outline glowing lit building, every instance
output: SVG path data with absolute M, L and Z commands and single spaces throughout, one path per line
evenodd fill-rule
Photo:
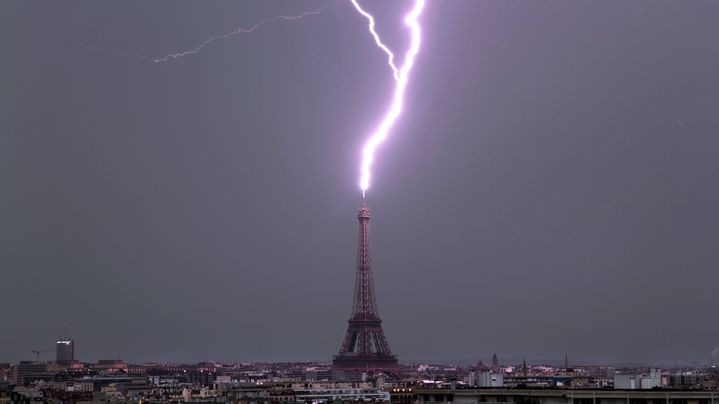
M 67 365 L 71 364 L 74 360 L 74 340 L 65 338 L 56 341 L 56 361 L 58 364 Z

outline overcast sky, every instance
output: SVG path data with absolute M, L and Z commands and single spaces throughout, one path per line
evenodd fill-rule
M 131 361 L 329 360 L 339 349 L 353 301 L 359 154 L 363 141 L 387 106 L 393 83 L 385 58 L 370 38 L 365 21 L 346 0 L 304 20 L 277 22 L 251 33 L 213 42 L 194 55 L 159 63 L 88 50 L 77 43 L 154 57 L 192 48 L 208 38 L 276 16 L 316 9 L 328 1 L 47 1 L 0 1 L 0 78 L 0 362 L 32 359 L 31 349 L 52 349 L 67 322 L 80 361 L 119 357 Z M 424 42 L 409 84 L 404 114 L 378 155 L 368 201 L 373 213 L 373 258 L 378 305 L 389 344 L 402 361 L 507 358 L 562 360 L 566 351 L 571 359 L 610 362 L 706 363 L 719 343 L 719 101 L 719 2 L 712 0 L 537 0 L 531 1 L 429 0 L 422 20 Z M 411 3 L 363 0 L 368 10 L 378 14 L 378 29 L 390 45 L 403 52 L 409 40 L 400 18 Z

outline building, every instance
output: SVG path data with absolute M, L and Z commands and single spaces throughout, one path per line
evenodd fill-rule
M 299 402 L 332 402 L 336 401 L 351 402 L 360 402 L 364 401 L 379 402 L 390 402 L 390 393 L 377 388 L 367 387 L 361 388 L 357 387 L 335 388 L 322 387 L 320 388 L 298 388 L 293 390 L 294 396 L 294 401 Z
M 100 371 L 104 373 L 119 373 L 117 372 L 127 373 L 128 365 L 120 359 L 101 359 L 92 367 L 96 370 Z
M 12 380 L 15 385 L 26 385 L 38 380 L 47 381 L 51 381 L 53 378 L 53 373 L 48 371 L 48 365 L 45 363 L 29 361 L 22 361 L 14 366 Z
M 574 376 L 554 375 L 538 375 L 508 375 L 504 377 L 503 382 L 505 387 L 532 388 L 562 388 L 571 387 Z
M 68 365 L 72 363 L 75 359 L 74 352 L 74 340 L 65 338 L 56 341 L 56 363 L 63 365 Z
M 488 388 L 480 389 L 476 388 L 460 389 L 419 388 L 414 390 L 417 403 L 443 403 L 466 404 L 494 403 L 515 404 L 719 404 L 719 392 L 702 390 L 618 390 L 596 389 L 508 389 Z
M 698 375 L 689 373 L 678 373 L 676 374 L 671 374 L 664 377 L 665 383 L 668 386 L 672 388 L 695 388 L 700 382 L 700 378 Z
M 649 375 L 635 374 L 616 374 L 614 377 L 614 389 L 650 389 L 657 388 L 662 386 L 662 379 L 660 369 L 650 369 Z
M 415 399 L 415 395 L 413 389 L 414 388 L 406 387 L 396 387 L 389 390 L 390 398 L 391 403 L 396 404 L 410 404 L 414 403 Z
M 500 373 L 484 372 L 479 372 L 477 379 L 477 386 L 482 387 L 504 387 L 504 375 Z
M 11 372 L 12 366 L 8 363 L 0 363 L 0 383 L 7 381 L 11 378 Z

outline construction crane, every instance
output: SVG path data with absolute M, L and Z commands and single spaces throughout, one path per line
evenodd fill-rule
M 46 350 L 32 350 L 32 353 L 35 354 L 36 358 L 36 362 L 39 362 L 40 360 L 40 353 L 47 352 L 49 352 Z

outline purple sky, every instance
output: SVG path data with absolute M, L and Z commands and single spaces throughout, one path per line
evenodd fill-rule
M 324 1 L 131 1 L 103 3 L 88 0 L 1 2 L 0 111 L 0 305 L 3 309 L 0 361 L 32 359 L 31 349 L 50 349 L 67 322 L 80 360 L 120 357 L 133 361 L 260 360 L 330 359 L 339 348 L 352 304 L 359 154 L 363 141 L 386 108 L 393 82 L 384 57 L 366 31 L 366 21 L 345 1 L 303 21 L 274 24 L 254 33 L 215 42 L 196 55 L 160 64 L 88 51 L 76 42 L 155 57 L 196 46 L 206 38 L 280 14 L 294 14 L 321 6 Z M 378 302 L 389 344 L 402 360 L 489 359 L 494 351 L 502 358 L 564 359 L 616 362 L 705 363 L 718 345 L 719 173 L 719 2 L 693 0 L 429 1 L 423 17 L 424 43 L 408 89 L 406 107 L 392 135 L 379 152 L 368 200 L 373 212 L 373 258 Z M 408 40 L 400 19 L 409 2 L 363 1 L 392 47 L 403 49 Z

